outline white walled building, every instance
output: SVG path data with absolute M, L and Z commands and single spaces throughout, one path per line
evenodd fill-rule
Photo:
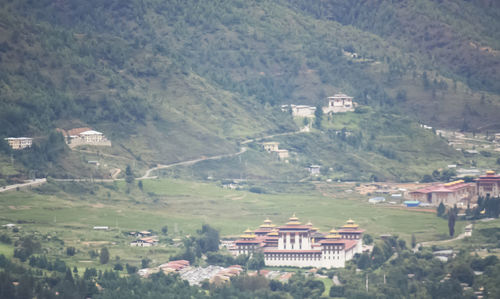
M 267 152 L 273 152 L 279 150 L 279 142 L 264 142 L 266 143 L 262 143 L 262 144 L 264 148 Z
M 81 145 L 86 145 L 107 146 L 111 146 L 111 143 L 106 137 L 103 133 L 93 130 L 87 127 L 81 128 L 76 128 L 66 131 L 62 129 L 57 129 L 57 131 L 61 132 L 65 138 L 68 145 L 71 148 Z
M 292 104 L 290 105 L 292 112 L 292 116 L 297 117 L 303 117 L 314 118 L 315 116 L 316 107 L 305 105 L 296 105 Z
M 235 246 L 233 251 L 236 255 L 243 254 L 251 254 L 260 250 L 264 255 L 264 259 L 266 266 L 283 266 L 306 267 L 329 268 L 340 268 L 345 266 L 345 262 L 353 258 L 354 254 L 362 252 L 362 236 L 363 232 L 354 221 L 350 220 L 338 230 L 333 229 L 327 234 L 319 233 L 317 229 L 313 227 L 311 223 L 303 225 L 294 214 L 284 226 L 275 227 L 268 219 L 256 231 L 246 230 L 239 240 L 235 241 Z
M 31 148 L 33 140 L 33 138 L 25 137 L 9 137 L 4 139 L 9 143 L 9 145 L 12 149 L 17 150 L 28 148 Z
M 327 98 L 328 102 L 327 106 L 323 108 L 323 112 L 326 114 L 330 113 L 334 113 L 345 112 L 354 111 L 355 105 L 353 101 L 353 97 L 348 96 L 342 93 L 340 93 Z

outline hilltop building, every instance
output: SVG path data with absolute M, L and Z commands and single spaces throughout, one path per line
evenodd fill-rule
M 81 128 L 75 128 L 67 131 L 58 128 L 57 131 L 61 132 L 65 138 L 66 142 L 71 148 L 76 146 L 85 144 L 90 145 L 107 146 L 111 146 L 111 142 L 107 139 L 103 133 L 93 130 L 87 127 Z
M 290 106 L 292 111 L 292 115 L 295 117 L 303 117 L 314 118 L 315 116 L 316 107 L 312 106 L 304 105 L 297 105 L 291 104 Z
M 320 173 L 321 166 L 319 165 L 310 165 L 308 168 L 309 173 L 312 175 L 319 175 Z
M 353 102 L 353 97 L 347 96 L 348 95 L 342 93 L 339 93 L 327 98 L 329 104 L 325 107 L 323 107 L 323 111 L 325 114 L 332 113 L 349 112 L 354 110 L 356 104 L 357 103 Z
M 274 154 L 278 157 L 279 160 L 284 160 L 288 158 L 289 156 L 289 151 L 285 149 L 279 149 L 275 151 L 274 150 Z
M 494 171 L 487 171 L 485 175 L 480 176 L 476 181 L 477 187 L 477 194 L 480 196 L 485 197 L 489 196 L 490 197 L 499 197 L 500 195 L 500 175 L 496 175 Z
M 33 140 L 33 138 L 25 137 L 7 137 L 9 138 L 5 138 L 11 148 L 15 150 L 19 150 L 27 148 L 31 148 Z
M 262 144 L 265 150 L 270 153 L 271 152 L 277 151 L 279 148 L 279 142 L 266 142 Z
M 409 192 L 409 195 L 412 200 L 427 203 L 434 206 L 438 206 L 442 202 L 444 205 L 452 207 L 456 204 L 460 206 L 466 206 L 476 195 L 476 187 L 474 183 L 466 183 L 462 180 L 458 180 L 453 182 L 442 184 L 434 185 L 419 189 Z
M 285 160 L 285 162 L 288 157 L 289 159 L 289 151 L 285 149 L 279 149 L 279 142 L 264 142 L 266 143 L 262 143 L 263 148 L 269 153 L 276 155 L 276 157 L 280 160 Z
M 348 220 L 346 224 L 337 230 L 333 229 L 328 233 L 320 233 L 317 228 L 313 227 L 312 223 L 302 224 L 294 214 L 285 225 L 276 227 L 271 220 L 266 219 L 262 225 L 254 231 L 247 229 L 234 244 L 232 250 L 235 255 L 245 254 L 250 255 L 256 252 L 263 252 L 266 266 L 283 266 L 306 267 L 329 268 L 340 268 L 345 266 L 345 262 L 353 258 L 354 254 L 362 252 L 362 235 L 364 231 L 352 220 Z

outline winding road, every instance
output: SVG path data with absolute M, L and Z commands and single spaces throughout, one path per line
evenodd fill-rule
M 151 172 L 162 169 L 170 168 L 172 167 L 179 166 L 192 165 L 202 161 L 213 160 L 215 160 L 223 158 L 232 157 L 240 155 L 247 151 L 247 147 L 242 147 L 239 152 L 230 154 L 225 154 L 208 157 L 205 157 L 179 162 L 163 165 L 159 165 L 155 167 L 148 169 L 146 172 L 142 177 L 138 178 L 139 180 L 143 179 L 147 179 L 156 178 L 155 176 L 151 176 Z
M 142 177 L 136 178 L 137 180 L 152 179 L 157 178 L 157 176 L 151 176 L 151 173 L 158 170 L 165 169 L 177 166 L 181 166 L 192 165 L 203 161 L 212 160 L 216 160 L 224 158 L 233 157 L 240 155 L 246 152 L 248 148 L 243 146 L 238 152 L 229 154 L 224 154 L 207 157 L 203 157 L 195 159 L 167 164 L 158 165 L 147 170 Z M 124 180 L 117 178 L 121 171 L 120 169 L 116 169 L 111 179 L 95 179 L 91 178 L 69 179 L 53 179 L 54 181 L 67 182 L 71 181 L 76 182 L 90 181 L 93 182 L 110 182 Z M 19 187 L 23 187 L 40 185 L 46 182 L 46 177 L 35 181 L 25 183 L 5 186 L 0 188 L 0 192 L 11 190 L 15 190 Z M 293 134 L 303 133 L 303 131 L 295 131 L 291 132 L 287 132 L 269 135 L 245 140 L 240 143 L 243 144 L 247 144 L 252 142 L 274 137 L 278 136 L 295 135 Z M 100 155 L 106 156 L 110 156 L 114 158 L 121 158 L 123 157 L 100 153 Z M 94 153 L 90 151 L 80 150 L 81 152 Z

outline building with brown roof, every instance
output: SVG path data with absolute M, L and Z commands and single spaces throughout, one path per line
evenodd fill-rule
M 462 180 L 458 180 L 453 182 L 434 185 L 419 189 L 409 192 L 409 195 L 412 200 L 417 201 L 431 205 L 437 206 L 441 203 L 451 207 L 455 205 L 464 206 L 464 207 L 473 200 L 475 199 L 476 193 L 476 184 L 472 183 L 467 183 Z

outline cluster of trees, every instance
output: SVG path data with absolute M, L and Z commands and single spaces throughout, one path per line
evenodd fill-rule
M 261 276 L 250 277 L 245 275 L 232 278 L 231 283 L 220 286 L 203 283 L 202 288 L 190 286 L 177 275 L 166 275 L 161 272 L 152 275 L 147 279 L 141 279 L 135 274 L 125 277 L 111 271 L 99 271 L 94 268 L 86 269 L 82 276 L 76 269 L 56 272 L 49 276 L 34 272 L 18 264 L 11 262 L 0 254 L 0 298 L 56 298 L 56 293 L 65 298 L 147 298 L 163 298 L 167 294 L 172 297 L 181 298 L 320 298 L 325 290 L 323 282 L 304 276 L 299 272 L 286 283 L 267 279 Z M 452 262 L 444 263 L 434 258 L 431 252 L 425 249 L 414 254 L 407 249 L 400 249 L 399 254 L 376 269 L 369 268 L 361 272 L 356 271 L 355 263 L 348 264 L 346 269 L 334 270 L 343 285 L 331 287 L 329 295 L 351 298 L 407 298 L 411 297 L 424 298 L 467 298 L 480 288 L 484 287 L 484 294 L 493 299 L 500 294 L 500 287 L 496 280 L 500 271 L 500 263 L 497 257 L 493 256 L 482 258 L 472 256 L 466 252 L 461 252 Z M 467 283 L 472 289 L 465 292 L 459 283 Z M 480 271 L 484 274 L 476 277 L 472 271 Z M 100 291 L 95 285 L 100 285 Z
M 40 270 L 34 271 L 25 264 L 15 263 L 0 255 L 0 298 L 55 298 L 56 291 L 65 298 L 117 298 L 125 296 L 129 298 L 159 298 L 166 294 L 174 294 L 181 298 L 229 298 L 320 298 L 325 291 L 325 286 L 322 282 L 298 273 L 285 283 L 267 279 L 261 276 L 248 277 L 244 274 L 233 278 L 230 284 L 219 286 L 203 282 L 202 288 L 192 287 L 176 275 L 165 275 L 161 272 L 153 275 L 148 279 L 141 279 L 136 275 L 137 268 L 127 264 L 126 269 L 130 275 L 126 277 L 121 276 L 118 271 L 123 271 L 123 265 L 116 263 L 113 271 L 99 271 L 94 268 L 86 269 L 82 276 L 75 267 L 72 272 L 61 260 L 50 261 L 45 255 L 31 255 L 28 266 L 52 271 L 52 275 L 46 275 Z M 361 298 L 382 297 L 399 298 L 416 297 L 435 298 L 452 297 L 461 298 L 484 286 L 487 296 L 495 297 L 500 295 L 500 288 L 496 280 L 500 272 L 500 263 L 497 257 L 491 256 L 484 259 L 472 256 L 467 251 L 461 251 L 456 258 L 446 263 L 436 260 L 429 248 L 423 248 L 415 254 L 407 248 L 405 241 L 393 235 L 376 243 L 371 254 L 365 253 L 357 256 L 343 269 L 337 269 L 328 273 L 330 278 L 336 273 L 343 286 L 333 286 L 329 292 L 330 296 L 341 296 L 349 298 Z M 255 254 L 251 257 L 241 256 L 235 259 L 218 253 L 218 231 L 205 224 L 194 239 L 190 239 L 190 250 L 204 252 L 208 263 L 224 265 L 235 264 L 243 265 L 247 268 L 259 270 L 264 266 L 263 254 Z M 23 249 L 29 252 L 37 252 L 41 249 L 35 238 L 23 237 L 16 244 L 16 249 Z M 109 251 L 104 247 L 100 252 L 100 260 L 109 258 Z M 472 291 L 464 291 L 459 283 L 466 283 L 472 287 Z M 473 271 L 483 271 L 483 276 L 474 276 Z M 149 260 L 143 258 L 142 267 L 148 266 Z M 366 234 L 365 242 L 373 241 L 372 237 Z M 95 285 L 100 285 L 102 289 L 97 289 Z M 355 269 L 363 269 L 361 273 Z
M 437 181 L 442 181 L 447 182 L 451 180 L 452 178 L 456 177 L 456 171 L 453 169 L 446 169 L 441 171 L 437 170 L 434 170 L 431 175 L 427 174 L 422 177 L 421 182 L 426 183 Z
M 484 287 L 484 295 L 493 298 L 499 295 L 500 287 L 495 282 L 497 278 L 491 275 L 496 275 L 500 269 L 500 264 L 497 257 L 493 256 L 482 258 L 472 256 L 466 251 L 460 251 L 456 258 L 446 263 L 442 262 L 435 258 L 429 248 L 424 248 L 414 254 L 411 250 L 403 249 L 396 255 L 376 269 L 368 268 L 362 272 L 356 271 L 355 264 L 349 265 L 345 269 L 337 271 L 339 280 L 343 283 L 343 287 L 332 287 L 329 294 L 349 298 L 472 298 L 474 292 Z M 464 290 L 460 283 L 465 283 L 471 286 L 471 290 Z M 480 276 L 475 276 L 473 271 L 485 272 Z
M 498 218 L 500 215 L 500 197 L 496 197 L 496 198 L 488 196 L 484 197 L 478 197 L 477 206 L 472 209 L 467 209 L 466 213 L 469 217 L 473 219 L 490 218 Z
M 66 263 L 58 258 L 53 262 L 49 261 L 45 255 L 40 255 L 42 256 L 31 256 L 29 259 L 29 266 L 34 267 L 49 270 L 49 271 L 66 272 L 67 266 L 66 268 Z
M 480 53 L 472 53 L 471 49 L 467 49 L 451 42 L 465 36 L 488 39 L 498 24 L 498 20 L 489 12 L 493 9 L 490 4 L 466 1 L 462 3 L 468 11 L 475 12 L 465 18 L 460 18 L 460 9 L 451 9 L 433 1 L 423 1 L 418 4 L 405 5 L 400 3 L 395 5 L 392 1 L 385 0 L 374 3 L 369 1 L 355 2 L 344 2 L 340 0 L 330 1 L 326 3 L 323 1 L 289 0 L 290 5 L 297 10 L 309 13 L 315 17 L 321 19 L 335 20 L 345 25 L 350 25 L 360 29 L 375 33 L 398 45 L 416 53 L 424 50 L 429 56 L 420 56 L 420 58 L 432 62 L 448 72 L 452 73 L 454 78 L 459 78 L 476 88 L 485 88 L 491 90 L 500 90 L 500 86 L 495 78 L 488 75 L 496 66 L 491 57 L 480 57 Z M 415 62 L 411 59 L 407 59 L 390 68 L 400 72 L 406 72 L 415 70 Z M 482 29 L 473 27 L 474 19 L 480 16 L 492 16 L 490 20 L 481 25 Z M 443 82 L 434 83 L 428 79 L 422 83 L 428 88 L 448 88 Z M 449 22 L 438 21 L 445 19 L 454 20 Z M 447 47 L 436 46 L 436 42 Z M 417 46 L 410 47 L 419 41 Z M 436 20 L 435 16 L 439 16 Z
M 382 241 L 375 244 L 373 249 L 370 254 L 365 252 L 360 255 L 357 255 L 353 260 L 356 265 L 359 269 L 365 270 L 369 268 L 375 269 L 379 267 L 389 259 L 394 253 L 398 252 L 398 253 L 406 249 L 406 242 L 396 236 L 391 236 L 386 238 Z
M 216 252 L 219 250 L 219 246 L 220 240 L 218 231 L 207 224 L 203 224 L 201 229 L 197 231 L 197 236 L 192 236 L 183 240 L 184 244 L 184 248 L 181 253 L 170 258 L 171 260 L 175 260 L 182 259 L 187 260 L 193 263 L 196 259 L 209 252 Z
M 22 262 L 26 261 L 32 254 L 40 252 L 42 247 L 41 248 L 41 243 L 33 236 L 24 236 L 15 242 L 14 257 L 15 257 L 19 258 Z

